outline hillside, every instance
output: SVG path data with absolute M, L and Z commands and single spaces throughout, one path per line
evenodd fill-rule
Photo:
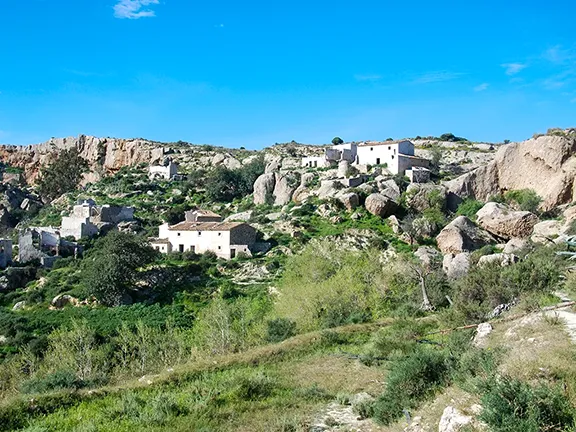
M 576 420 L 571 341 L 562 319 L 572 319 L 571 303 L 562 303 L 559 315 L 549 309 L 576 293 L 572 262 L 576 231 L 572 191 L 574 134 L 571 128 L 517 143 L 497 145 L 429 139 L 413 140 L 415 155 L 430 158 L 429 182 L 413 182 L 386 164 L 361 164 L 344 161 L 321 167 L 302 166 L 302 156 L 322 158 L 326 148 L 295 143 L 277 144 L 261 151 L 81 136 L 23 148 L 4 146 L 0 151 L 4 176 L 1 225 L 5 235 L 14 241 L 14 258 L 0 274 L 0 430 L 178 430 L 367 431 L 485 430 L 506 431 L 569 430 Z M 249 253 L 223 256 L 217 247 L 206 251 L 197 248 L 216 226 L 226 238 L 228 227 L 250 227 L 256 234 Z M 80 223 L 98 228 L 93 234 L 74 238 L 59 235 L 83 207 L 91 212 Z M 148 167 L 169 158 L 180 165 L 178 175 L 168 179 L 149 176 Z M 182 239 L 169 254 L 152 248 L 163 227 Z M 104 206 L 129 210 L 127 220 L 104 221 Z M 42 250 L 52 267 L 37 258 L 24 260 L 19 253 L 26 248 Z M 57 247 L 44 247 L 45 238 L 58 238 Z M 17 240 L 31 231 L 29 245 Z M 190 217 L 217 218 L 203 224 Z M 22 172 L 20 183 L 7 175 Z M 444 424 L 462 421 L 467 429 Z M 399 142 L 385 141 L 383 148 Z

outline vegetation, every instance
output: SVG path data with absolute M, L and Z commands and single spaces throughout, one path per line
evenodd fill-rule
M 206 183 L 206 194 L 208 199 L 215 201 L 231 201 L 236 198 L 242 198 L 252 193 L 255 180 L 264 172 L 265 164 L 263 158 L 259 157 L 241 168 L 233 170 L 225 167 L 218 167 L 208 175 Z
M 333 145 L 339 145 L 344 143 L 344 141 L 339 137 L 334 137 L 331 142 L 332 142 Z
M 456 214 L 460 216 L 466 216 L 472 220 L 476 220 L 476 213 L 483 207 L 484 203 L 474 199 L 468 198 L 459 204 L 457 209 Z
M 83 174 L 88 168 L 87 162 L 81 157 L 76 148 L 60 150 L 54 161 L 41 169 L 39 178 L 37 182 L 40 195 L 48 200 L 52 200 L 76 189 L 81 181 Z
M 103 304 L 109 306 L 116 306 L 122 303 L 124 297 L 128 295 L 137 279 L 138 269 L 152 262 L 156 256 L 156 252 L 144 240 L 133 235 L 119 232 L 112 232 L 103 238 L 99 239 L 87 255 L 83 269 L 84 273 L 86 292 L 89 296 L 93 295 Z
M 538 213 L 538 208 L 542 201 L 542 198 L 538 196 L 534 190 L 530 189 L 523 189 L 521 190 L 513 190 L 509 191 L 504 194 L 504 198 L 506 202 L 516 205 L 520 210 L 533 212 L 534 213 Z

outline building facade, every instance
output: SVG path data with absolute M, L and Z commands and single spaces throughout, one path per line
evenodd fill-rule
M 251 255 L 251 250 L 256 242 L 256 230 L 248 224 L 240 222 L 223 222 L 221 217 L 211 212 L 198 210 L 187 212 L 185 221 L 174 225 L 164 224 L 159 227 L 159 238 L 150 241 L 152 247 L 163 253 L 180 252 L 191 252 L 199 254 L 210 251 L 214 253 L 219 257 L 225 259 L 235 258 L 239 253 Z
M 179 167 L 178 164 L 169 159 L 162 165 L 153 165 L 149 167 L 149 177 L 151 180 L 160 178 L 161 179 L 170 180 L 177 176 Z

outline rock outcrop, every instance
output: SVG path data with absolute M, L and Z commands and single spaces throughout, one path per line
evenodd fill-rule
M 576 150 L 576 132 L 569 130 L 559 136 L 542 136 L 518 143 L 514 143 L 503 146 L 499 149 L 494 160 L 489 164 L 448 182 L 445 184 L 450 194 L 449 203 L 450 208 L 454 210 L 460 200 L 466 197 L 487 201 L 490 196 L 510 190 L 533 189 L 543 200 L 541 206 L 542 210 L 549 210 L 559 205 L 573 201 L 575 196 L 576 159 L 573 155 Z
M 477 223 L 483 228 L 494 235 L 505 239 L 518 238 L 527 238 L 532 232 L 534 227 L 538 221 L 537 216 L 532 213 L 525 211 L 514 211 L 504 204 L 490 202 L 485 205 L 476 213 L 477 217 Z
M 292 199 L 293 194 L 300 182 L 300 180 L 297 173 L 291 172 L 285 172 L 281 173 L 275 173 L 275 184 L 274 189 L 272 193 L 274 197 L 274 205 L 280 206 L 288 204 Z
M 460 216 L 456 218 L 442 230 L 436 238 L 439 249 L 445 254 L 458 254 L 464 252 L 470 252 L 490 243 L 494 240 L 489 234 L 476 226 L 471 220 L 464 216 Z
M 520 260 L 519 257 L 513 254 L 501 253 L 485 255 L 478 260 L 478 266 L 482 266 L 486 265 L 495 264 L 502 266 L 500 267 L 505 267 L 514 264 Z
M 385 218 L 393 214 L 393 213 L 397 208 L 397 203 L 384 195 L 375 193 L 368 196 L 365 201 L 365 207 L 371 214 Z
M 417 211 L 422 212 L 430 208 L 435 207 L 442 209 L 444 209 L 446 205 L 446 190 L 443 186 L 430 183 L 413 183 L 408 186 L 406 193 L 407 201 L 408 206 Z
M 253 198 L 256 205 L 266 204 L 271 202 L 276 183 L 275 175 L 272 171 L 261 175 L 257 179 L 254 184 Z
M 444 256 L 442 266 L 443 266 L 443 270 L 449 279 L 455 280 L 464 277 L 468 272 L 470 268 L 470 252 L 463 252 L 455 255 L 453 254 L 448 254 Z

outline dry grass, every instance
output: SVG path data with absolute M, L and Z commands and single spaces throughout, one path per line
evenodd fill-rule
M 291 365 L 287 367 L 287 376 L 291 377 L 292 384 L 304 386 L 316 385 L 325 389 L 332 393 L 342 393 L 351 395 L 361 392 L 366 392 L 375 396 L 380 394 L 383 390 L 384 371 L 380 368 L 368 367 L 359 362 L 358 360 L 350 359 L 340 355 L 328 354 L 320 354 L 303 362 Z

